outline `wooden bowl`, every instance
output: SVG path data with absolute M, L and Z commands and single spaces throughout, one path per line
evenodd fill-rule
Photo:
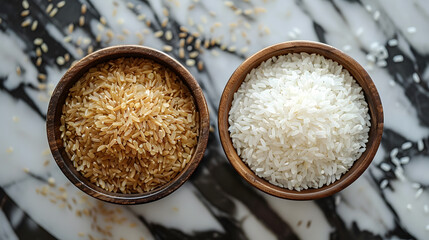
M 129 45 L 106 48 L 95 52 L 85 57 L 79 61 L 66 72 L 57 85 L 51 97 L 47 114 L 47 134 L 50 148 L 53 156 L 59 167 L 68 179 L 81 190 L 90 195 L 103 201 L 120 204 L 136 204 L 150 202 L 166 196 L 180 187 L 191 175 L 197 167 L 201 160 L 207 145 L 209 133 L 209 116 L 207 104 L 201 88 L 189 71 L 178 62 L 169 56 L 157 50 L 146 47 Z M 170 182 L 152 191 L 141 194 L 134 194 L 112 193 L 101 188 L 92 183 L 78 172 L 71 161 L 68 157 L 63 146 L 63 142 L 60 136 L 60 120 L 64 103 L 70 89 L 89 68 L 93 67 L 100 63 L 120 57 L 139 57 L 149 59 L 168 67 L 176 73 L 188 87 L 194 97 L 200 120 L 198 141 L 195 152 L 187 166 Z
M 366 169 L 370 164 L 377 151 L 381 140 L 383 129 L 383 110 L 380 98 L 376 88 L 373 82 L 368 74 L 361 65 L 350 57 L 334 47 L 325 44 L 307 41 L 292 41 L 274 45 L 261 50 L 244 61 L 231 76 L 222 94 L 219 107 L 218 118 L 219 132 L 222 145 L 228 159 L 237 172 L 248 182 L 255 187 L 269 194 L 282 198 L 296 200 L 310 200 L 326 197 L 340 191 L 345 188 L 357 179 Z M 340 179 L 329 185 L 324 185 L 322 188 L 297 191 L 276 186 L 259 177 L 241 160 L 233 146 L 228 129 L 229 127 L 228 118 L 234 94 L 240 86 L 248 73 L 262 62 L 274 56 L 300 52 L 315 53 L 336 61 L 349 71 L 363 89 L 366 100 L 369 106 L 369 111 L 371 119 L 371 125 L 369 133 L 369 137 L 365 152 L 356 160 L 351 168 Z

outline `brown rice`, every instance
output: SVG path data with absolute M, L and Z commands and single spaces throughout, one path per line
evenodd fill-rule
M 141 193 L 150 191 L 165 184 L 171 180 L 183 169 L 190 160 L 195 150 L 197 143 L 199 120 L 193 97 L 188 89 L 176 74 L 166 67 L 147 59 L 139 58 L 120 58 L 102 63 L 91 69 L 71 88 L 63 108 L 60 130 L 66 152 L 79 172 L 93 183 L 107 191 L 127 193 Z

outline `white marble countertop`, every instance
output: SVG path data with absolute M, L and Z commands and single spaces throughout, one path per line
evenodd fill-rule
M 161 1 L 81 0 L 53 1 L 39 0 L 1 1 L 0 17 L 0 239 L 296 239 L 429 239 L 429 149 L 429 67 L 429 1 L 376 0 L 286 1 L 275 0 L 197 1 L 165 0 Z M 384 108 L 385 130 L 380 148 L 370 168 L 353 184 L 334 196 L 314 201 L 290 201 L 273 197 L 256 190 L 244 182 L 226 160 L 217 135 L 217 107 L 221 93 L 231 74 L 244 59 L 259 50 L 273 44 L 296 39 L 312 40 L 327 43 L 344 51 L 366 68 L 378 88 Z M 210 109 L 212 126 L 216 130 L 210 137 L 206 155 L 198 169 L 187 183 L 171 195 L 153 203 L 134 206 L 111 205 L 91 198 L 69 183 L 57 166 L 49 151 L 45 128 L 45 119 L 50 93 L 72 62 L 97 49 L 118 44 L 140 44 L 162 50 L 174 49 L 166 52 L 187 66 L 203 88 Z M 183 28 L 189 29 L 185 39 L 185 58 L 180 58 L 180 38 Z M 198 56 L 192 62 L 191 57 L 199 49 Z

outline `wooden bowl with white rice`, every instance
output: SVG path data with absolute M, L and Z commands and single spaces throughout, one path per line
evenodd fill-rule
M 201 88 L 189 71 L 177 61 L 162 52 L 147 47 L 130 45 L 123 45 L 103 49 L 86 56 L 71 67 L 64 75 L 57 85 L 51 97 L 47 114 L 47 135 L 52 154 L 60 169 L 71 182 L 87 194 L 104 201 L 120 204 L 136 204 L 149 202 L 165 197 L 180 187 L 193 173 L 202 159 L 207 145 L 210 125 L 207 104 Z
M 261 50 L 244 61 L 231 76 L 224 90 L 220 101 L 218 117 L 220 139 L 228 160 L 240 175 L 253 186 L 267 193 L 281 198 L 297 200 L 311 200 L 329 196 L 345 188 L 353 182 L 365 171 L 372 161 L 380 144 L 383 130 L 383 111 L 381 101 L 375 85 L 363 67 L 353 59 L 334 47 L 320 43 L 308 41 L 292 41 L 271 46 Z

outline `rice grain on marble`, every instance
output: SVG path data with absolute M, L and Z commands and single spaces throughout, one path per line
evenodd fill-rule
M 320 55 L 303 53 L 299 54 L 295 53 L 272 58 L 262 63 L 258 67 L 251 70 L 235 94 L 229 114 L 229 130 L 234 147 L 241 158 L 258 176 L 266 179 L 271 183 L 285 188 L 299 190 L 310 188 L 318 188 L 332 183 L 340 178 L 347 171 L 366 149 L 370 124 L 367 104 L 361 88 L 346 69 L 337 63 Z
M 196 107 L 191 93 L 178 76 L 168 68 L 149 60 L 140 58 L 119 58 L 98 65 L 90 70 L 69 90 L 69 94 L 63 107 L 60 130 L 66 151 L 76 169 L 93 183 L 108 191 L 127 193 L 140 193 L 152 190 L 167 183 L 186 167 L 194 152 L 197 142 L 199 123 Z

